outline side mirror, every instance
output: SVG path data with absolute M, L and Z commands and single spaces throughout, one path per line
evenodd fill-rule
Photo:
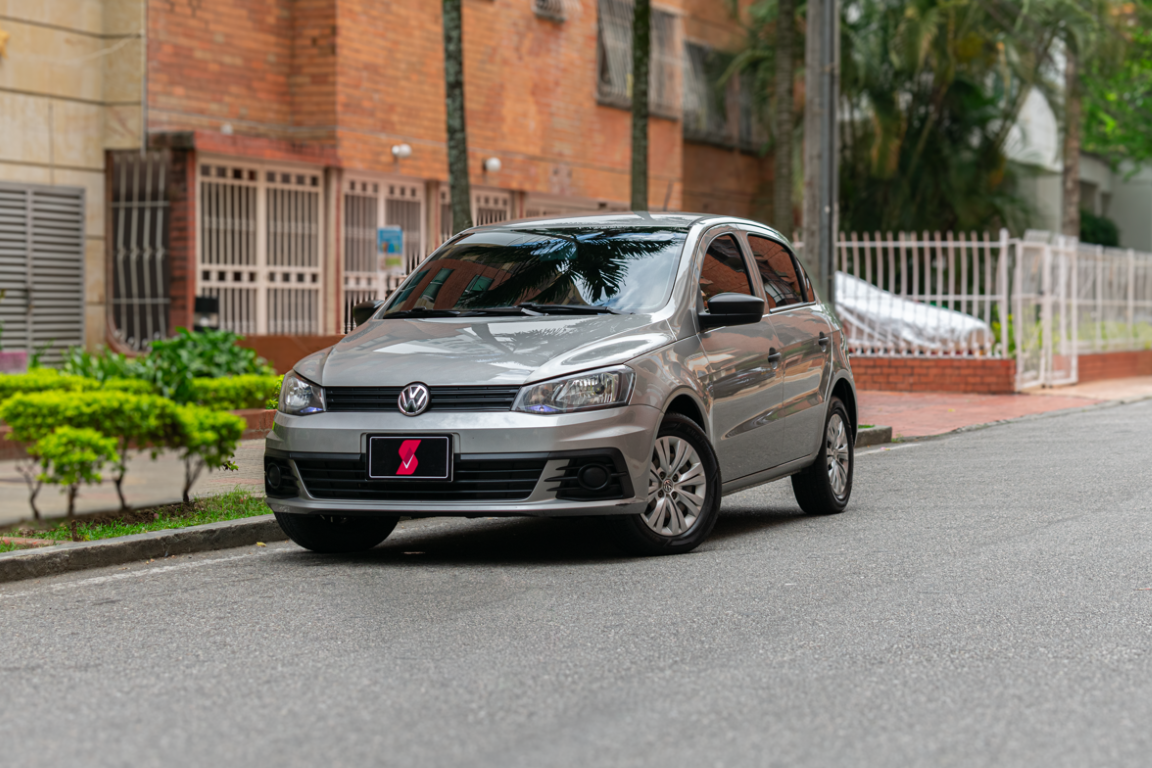
M 371 300 L 354 305 L 352 312 L 353 320 L 357 326 L 362 325 L 367 322 L 378 309 L 384 304 L 384 300 Z
M 724 293 L 713 297 L 708 302 L 709 312 L 698 315 L 699 321 L 702 329 L 758 323 L 764 315 L 765 303 L 763 299 L 754 296 L 732 293 Z

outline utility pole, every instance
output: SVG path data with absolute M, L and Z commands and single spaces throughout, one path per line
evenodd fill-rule
M 804 260 L 820 298 L 829 305 L 834 305 L 835 252 L 838 226 L 838 153 L 837 106 L 839 95 L 839 0 L 809 0 L 807 7 L 805 67 L 806 100 L 804 122 L 804 189 L 803 226 Z

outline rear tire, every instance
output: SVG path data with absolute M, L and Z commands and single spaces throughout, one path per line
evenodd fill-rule
M 615 527 L 620 545 L 630 553 L 643 556 L 678 554 L 689 552 L 701 544 L 712 531 L 719 513 L 721 495 L 719 465 L 713 449 L 705 434 L 694 421 L 677 414 L 668 414 L 658 430 L 649 469 L 648 486 L 648 507 L 644 513 L 610 518 Z
M 285 534 L 299 546 L 317 553 L 331 554 L 360 552 L 370 550 L 387 538 L 399 522 L 399 517 L 350 517 L 313 514 L 289 514 L 276 512 L 275 517 Z
M 825 421 L 820 450 L 814 463 L 791 478 L 795 498 L 805 513 L 812 515 L 828 515 L 841 513 L 845 510 L 851 494 L 854 468 L 854 443 L 850 419 L 846 408 L 840 398 L 832 398 Z

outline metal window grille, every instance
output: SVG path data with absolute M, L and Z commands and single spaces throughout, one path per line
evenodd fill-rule
M 203 162 L 199 169 L 198 294 L 220 298 L 220 327 L 244 334 L 278 334 L 311 335 L 321 333 L 322 293 L 321 251 L 323 224 L 321 213 L 321 178 L 318 171 L 262 168 L 230 162 Z
M 7 349 L 24 349 L 31 353 L 42 352 L 42 362 L 49 364 L 60 363 L 64 349 L 84 344 L 84 278 L 85 198 L 83 189 L 0 183 L 0 289 L 6 293 L 0 304 L 0 347 Z
M 166 187 L 171 173 L 170 156 L 167 151 L 142 153 L 132 150 L 112 153 L 111 193 L 111 254 L 112 258 L 111 311 L 111 333 L 123 344 L 137 351 L 146 349 L 151 341 L 169 336 L 168 326 L 170 266 L 168 260 L 169 206 Z
M 479 190 L 473 189 L 471 211 L 474 225 L 478 226 L 502 222 L 512 219 L 512 202 L 511 195 L 505 192 L 490 190 Z M 439 243 L 445 242 L 455 234 L 453 229 L 450 190 L 442 187 L 439 194 L 440 219 Z
M 542 17 L 557 21 L 565 21 L 563 0 L 533 0 L 534 9 L 536 14 Z
M 727 117 L 727 96 L 730 89 L 721 89 L 717 84 L 719 75 L 722 70 L 721 57 L 713 50 L 705 46 L 692 43 L 685 43 L 684 70 L 683 131 L 685 139 L 711 143 L 730 143 L 731 137 Z
M 354 178 L 347 181 L 344 199 L 344 228 L 343 325 L 345 333 L 355 328 L 351 309 L 360 302 L 386 298 L 425 255 L 423 190 L 421 185 L 410 182 L 370 180 Z M 404 255 L 400 274 L 385 272 L 379 261 L 377 231 L 380 226 L 399 226 L 404 234 Z
M 597 97 L 601 104 L 630 109 L 632 90 L 632 25 L 634 5 L 624 0 L 599 0 L 597 49 L 598 71 Z M 677 16 L 653 8 L 651 19 L 651 52 L 649 98 L 652 113 L 669 118 L 679 118 L 678 80 L 681 63 L 677 35 Z

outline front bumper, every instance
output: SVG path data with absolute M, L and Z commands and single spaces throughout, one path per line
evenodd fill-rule
M 542 415 L 511 412 L 427 412 L 417 417 L 407 417 L 398 412 L 326 413 L 298 417 L 277 412 L 273 429 L 266 438 L 266 461 L 275 461 L 295 482 L 295 490 L 280 498 L 269 492 L 268 504 L 275 512 L 308 514 L 436 516 L 578 516 L 634 514 L 645 510 L 648 466 L 662 412 L 648 405 L 629 406 L 567 415 Z M 337 498 L 329 491 L 319 490 L 315 466 L 350 466 L 365 459 L 369 435 L 415 436 L 450 434 L 456 465 L 483 460 L 496 467 L 501 459 L 544 463 L 538 479 L 522 499 L 440 498 L 388 498 L 387 492 L 374 498 Z M 566 499 L 557 479 L 573 466 L 575 457 L 610 454 L 620 475 L 622 493 L 611 499 Z

